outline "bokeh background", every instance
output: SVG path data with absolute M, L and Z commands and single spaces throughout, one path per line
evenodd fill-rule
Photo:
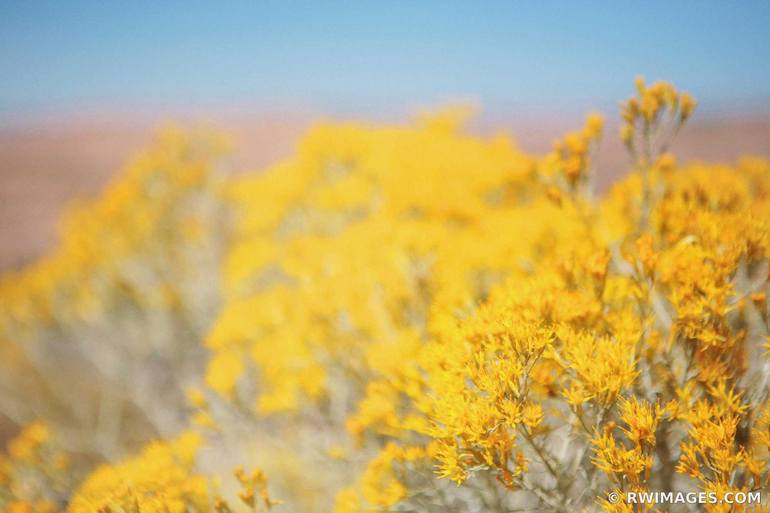
M 44 252 L 55 240 L 55 221 L 68 201 L 96 194 L 120 168 L 164 123 L 216 126 L 232 134 L 237 144 L 231 167 L 251 171 L 291 154 L 295 140 L 316 120 L 324 118 L 398 122 L 425 108 L 459 102 L 477 104 L 480 112 L 471 128 L 479 133 L 511 132 L 528 152 L 547 152 L 554 137 L 580 124 L 585 111 L 597 110 L 614 120 L 618 101 L 631 94 L 634 76 L 669 80 L 699 99 L 698 113 L 673 147 L 681 160 L 731 161 L 741 154 L 770 154 L 770 3 L 763 1 L 725 2 L 455 2 L 451 1 L 331 2 L 44 2 L 3 0 L 0 9 L 0 271 L 18 267 Z M 600 154 L 600 182 L 605 186 L 625 171 L 625 158 L 612 123 Z

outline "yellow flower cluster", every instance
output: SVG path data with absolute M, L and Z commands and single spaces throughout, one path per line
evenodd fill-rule
M 554 144 L 554 152 L 550 157 L 553 166 L 564 180 L 569 191 L 574 193 L 578 186 L 584 184 L 588 180 L 592 166 L 591 155 L 601 136 L 604 122 L 602 117 L 597 114 L 592 114 L 587 119 L 583 131 L 570 133 Z M 559 197 L 557 188 L 553 187 L 547 192 L 555 198 Z
M 248 476 L 242 467 L 237 467 L 234 472 L 235 476 L 242 488 L 239 497 L 243 503 L 247 505 L 252 511 L 258 511 L 261 509 L 258 503 L 258 499 L 267 511 L 281 502 L 270 498 L 267 486 L 267 479 L 263 471 L 257 469 Z M 221 509 L 225 510 L 229 509 L 225 502 L 220 499 L 217 503 L 217 509 Z
M 113 466 L 104 466 L 95 470 L 75 492 L 66 511 L 70 513 L 116 512 L 137 513 L 186 513 L 210 511 L 207 479 L 192 472 L 197 450 L 201 442 L 201 438 L 193 433 L 185 433 L 174 441 L 152 443 L 138 456 Z
M 614 492 L 624 497 L 627 492 L 641 493 L 650 491 L 648 485 L 653 468 L 657 434 L 661 423 L 676 407 L 676 403 L 672 402 L 663 407 L 659 404 L 652 405 L 647 401 L 634 398 L 619 400 L 619 417 L 625 426 L 619 430 L 623 438 L 628 441 L 628 445 L 615 437 L 616 426 L 613 421 L 608 422 L 602 427 L 603 431 L 593 439 L 595 455 L 592 461 L 595 467 L 607 475 Z M 626 506 L 615 504 L 606 499 L 602 499 L 602 504 L 605 510 L 612 511 Z
M 623 104 L 622 113 L 623 124 L 620 131 L 621 138 L 628 148 L 634 151 L 638 149 L 649 155 L 651 141 L 655 125 L 660 123 L 662 117 L 668 112 L 676 130 L 690 118 L 696 106 L 694 99 L 686 92 L 679 93 L 671 84 L 664 82 L 657 82 L 648 86 L 640 76 L 635 81 L 638 95 L 630 99 Z

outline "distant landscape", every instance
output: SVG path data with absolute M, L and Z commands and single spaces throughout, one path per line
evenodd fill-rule
M 201 122 L 189 116 L 161 117 L 149 114 L 116 116 L 107 113 L 82 116 L 54 116 L 0 129 L 0 270 L 17 268 L 41 255 L 56 239 L 56 219 L 70 201 L 95 196 L 126 162 L 146 144 L 157 130 L 177 118 L 181 126 L 200 126 Z M 696 116 L 688 127 L 676 139 L 672 149 L 682 163 L 700 161 L 732 163 L 742 155 L 770 155 L 770 116 L 760 109 L 760 114 L 718 115 L 710 113 Z M 204 123 L 231 135 L 235 144 L 230 166 L 234 172 L 260 169 L 291 155 L 295 142 L 319 116 L 300 111 L 288 113 L 260 112 L 214 117 Z M 582 118 L 545 116 L 540 120 L 528 118 L 524 121 L 489 120 L 484 117 L 472 125 L 472 130 L 482 134 L 504 131 L 512 134 L 524 150 L 535 153 L 547 153 L 555 139 L 582 124 Z M 610 125 L 603 139 L 599 155 L 598 185 L 604 189 L 627 170 L 628 162 L 614 126 Z M 607 112 L 608 120 L 615 117 L 615 112 Z

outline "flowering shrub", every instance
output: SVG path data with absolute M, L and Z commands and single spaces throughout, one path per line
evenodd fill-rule
M 145 370 L 157 380 L 160 368 L 142 368 L 156 360 L 186 394 L 186 407 L 174 395 L 156 412 L 152 388 L 135 388 L 132 405 L 150 422 L 171 414 L 178 420 L 143 437 L 169 436 L 189 421 L 201 435 L 153 443 L 134 459 L 99 451 L 109 461 L 70 492 L 70 511 L 259 511 L 276 507 L 292 511 L 650 511 L 653 506 L 627 504 L 627 494 L 649 491 L 759 492 L 770 487 L 770 327 L 767 301 L 770 248 L 770 163 L 749 158 L 732 167 L 699 164 L 680 167 L 666 148 L 694 111 L 694 100 L 665 83 L 638 83 L 636 95 L 623 104 L 621 136 L 632 158 L 631 173 L 600 198 L 593 189 L 594 155 L 604 127 L 601 116 L 591 115 L 582 130 L 565 136 L 546 157 L 525 156 L 507 137 L 480 139 L 462 132 L 466 110 L 453 108 L 405 127 L 375 127 L 353 124 L 319 126 L 305 138 L 294 157 L 262 172 L 215 180 L 185 173 L 210 168 L 211 161 L 180 140 L 157 156 L 162 180 L 180 178 L 169 191 L 123 207 L 110 198 L 97 205 L 129 225 L 89 216 L 94 231 L 82 233 L 83 251 L 65 250 L 63 261 L 75 260 L 79 274 L 52 271 L 60 264 L 39 264 L 3 286 L 9 307 L 2 312 L 9 383 L 26 367 L 48 377 L 31 355 L 40 338 L 88 353 L 94 323 L 137 325 L 158 314 L 169 324 L 193 317 L 195 327 L 163 334 L 150 352 L 142 352 L 143 337 L 129 334 L 99 343 L 128 352 L 134 360 L 118 360 L 119 383 L 141 384 Z M 109 411 L 87 432 L 104 437 L 104 426 L 125 426 L 127 415 Z M 66 432 L 71 420 L 46 411 L 46 420 L 61 431 L 62 448 L 76 438 Z M 214 257 L 196 267 L 214 246 L 226 244 L 220 286 Z M 68 313 L 88 286 L 88 315 Z M 201 287 L 215 288 L 204 309 L 197 294 Z M 707 504 L 707 511 L 734 511 L 739 505 Z M 135 237 L 113 252 L 104 241 Z M 125 281 L 151 269 L 154 281 Z M 141 229 L 129 221 L 145 214 L 151 218 Z M 98 360 L 93 371 L 115 377 Z
M 126 450 L 135 450 L 151 436 L 170 436 L 184 427 L 185 390 L 198 379 L 205 356 L 199 342 L 219 306 L 218 270 L 226 239 L 224 228 L 226 207 L 218 197 L 222 179 L 218 166 L 223 142 L 203 134 L 188 136 L 176 130 L 165 131 L 154 146 L 136 158 L 98 200 L 73 206 L 61 224 L 60 244 L 54 252 L 25 269 L 0 279 L 0 385 L 0 405 L 4 414 L 19 423 L 41 416 L 59 431 L 69 450 L 110 458 L 121 457 Z

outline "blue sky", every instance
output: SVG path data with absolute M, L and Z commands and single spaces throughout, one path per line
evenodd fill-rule
M 487 108 L 573 108 L 578 111 L 615 104 L 631 92 L 634 75 L 671 80 L 713 108 L 770 104 L 770 1 L 667 2 L 569 1 L 508 2 L 398 1 L 367 2 L 221 1 L 45 2 L 0 0 L 0 115 L 99 105 L 168 105 L 176 108 L 240 104 L 299 105 L 325 111 L 397 109 L 461 98 L 476 100 Z

